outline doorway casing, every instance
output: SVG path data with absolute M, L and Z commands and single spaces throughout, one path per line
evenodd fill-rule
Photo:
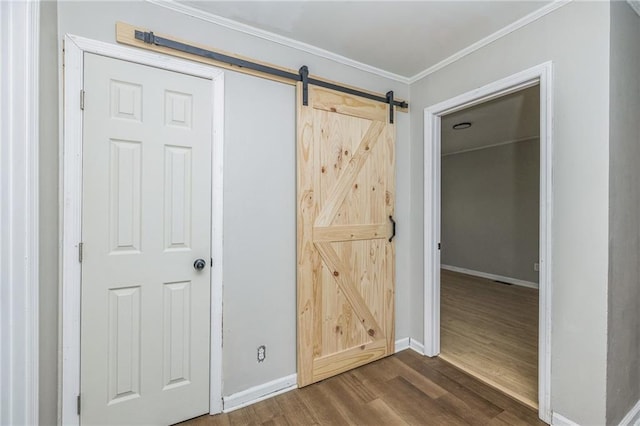
M 81 264 L 79 260 L 79 244 L 82 240 L 82 160 L 83 118 L 80 103 L 84 72 L 84 53 L 91 53 L 208 79 L 212 84 L 213 115 L 212 138 L 212 195 L 211 218 L 212 222 L 211 249 L 213 264 L 211 273 L 210 342 L 210 414 L 222 412 L 222 265 L 223 198 L 224 74 L 221 69 L 168 56 L 66 34 L 64 41 L 64 99 L 62 123 L 61 154 L 61 245 L 60 257 L 61 283 L 61 299 L 60 303 L 62 372 L 60 376 L 61 399 L 60 403 L 61 423 L 67 425 L 78 425 L 80 420 L 77 409 L 77 399 L 80 394 L 80 372 Z
M 552 195 L 552 132 L 553 117 L 552 62 L 546 62 L 426 108 L 424 112 L 424 323 L 424 353 L 428 356 L 437 356 L 440 352 L 440 233 L 441 219 L 440 215 L 441 161 L 441 120 L 443 116 L 532 86 L 539 85 L 540 107 L 540 198 L 539 229 L 539 314 L 538 361 L 538 387 L 539 417 L 550 425 L 552 416 L 550 395 L 551 373 L 551 293 L 552 279 L 551 275 Z

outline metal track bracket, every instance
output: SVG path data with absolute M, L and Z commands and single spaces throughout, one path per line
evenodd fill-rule
M 302 82 L 303 88 L 302 97 L 302 101 L 304 106 L 308 106 L 308 67 L 305 65 L 301 67 L 299 71 L 300 75 L 300 79 Z

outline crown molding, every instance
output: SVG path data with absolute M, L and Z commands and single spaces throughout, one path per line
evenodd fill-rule
M 443 60 L 408 79 L 410 85 L 425 77 L 468 55 L 513 32 L 541 18 L 546 15 L 571 2 L 573 0 L 557 0 L 548 4 L 543 7 L 508 25 L 488 36 L 474 43 Z M 631 3 L 632 1 L 640 4 L 640 0 L 627 0 Z
M 459 51 L 430 67 L 411 77 L 407 77 L 384 70 L 346 57 L 324 49 L 268 31 L 264 30 L 226 18 L 180 3 L 175 0 L 145 0 L 146 2 L 195 18 L 209 22 L 240 32 L 321 57 L 370 73 L 405 84 L 411 84 L 482 48 L 503 37 L 541 18 L 567 4 L 573 0 L 556 0 Z M 631 7 L 640 15 L 640 0 L 627 0 Z
M 628 3 L 635 12 L 640 16 L 640 0 L 627 0 Z
M 409 78 L 357 61 L 315 46 L 245 24 L 226 18 L 186 5 L 180 3 L 174 0 L 144 0 L 150 3 L 195 18 L 199 19 L 259 38 L 321 57 L 348 66 L 373 74 L 405 84 L 409 84 Z
M 531 136 L 529 137 L 510 139 L 488 145 L 485 145 L 477 147 L 464 149 L 447 153 L 440 155 L 443 157 L 453 155 L 466 153 L 486 149 L 493 148 L 516 143 L 529 141 L 539 139 L 539 136 Z

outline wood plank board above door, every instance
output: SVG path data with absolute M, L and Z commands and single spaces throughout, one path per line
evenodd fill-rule
M 122 22 L 116 22 L 116 42 L 139 48 L 182 58 L 202 63 L 275 81 L 286 84 L 294 85 L 298 82 L 294 80 L 234 65 L 193 54 L 174 50 L 166 47 L 149 44 L 135 38 L 135 31 L 149 32 L 150 30 L 142 27 L 136 26 Z M 166 38 L 195 47 L 239 59 L 248 61 L 293 74 L 298 74 L 299 71 L 258 60 L 201 44 L 154 32 L 156 36 Z M 386 95 L 313 75 L 309 75 L 309 78 L 340 86 L 365 93 L 384 98 Z M 409 112 L 408 107 L 395 106 L 395 111 L 404 112 Z M 406 101 L 395 97 L 395 101 L 402 103 Z
M 309 105 L 304 107 L 301 100 L 302 84 L 298 84 L 298 133 L 297 150 L 298 196 L 298 385 L 305 386 L 394 353 L 394 243 L 390 237 L 393 231 L 390 220 L 394 213 L 395 191 L 395 125 L 388 123 L 388 105 L 312 86 L 309 87 Z

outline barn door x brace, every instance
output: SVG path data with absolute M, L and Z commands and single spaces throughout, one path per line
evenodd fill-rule
M 135 38 L 147 44 L 163 47 L 186 53 L 203 57 L 216 61 L 259 72 L 264 74 L 268 74 L 295 81 L 301 81 L 303 88 L 303 105 L 308 105 L 308 85 L 311 84 L 340 92 L 358 96 L 377 101 L 389 104 L 389 122 L 394 123 L 394 107 L 408 108 L 408 102 L 394 100 L 394 92 L 390 91 L 386 93 L 386 97 L 384 97 L 326 81 L 309 77 L 309 71 L 306 65 L 301 67 L 298 74 L 281 69 L 239 58 L 166 38 L 157 36 L 152 32 L 148 32 L 135 30 Z

